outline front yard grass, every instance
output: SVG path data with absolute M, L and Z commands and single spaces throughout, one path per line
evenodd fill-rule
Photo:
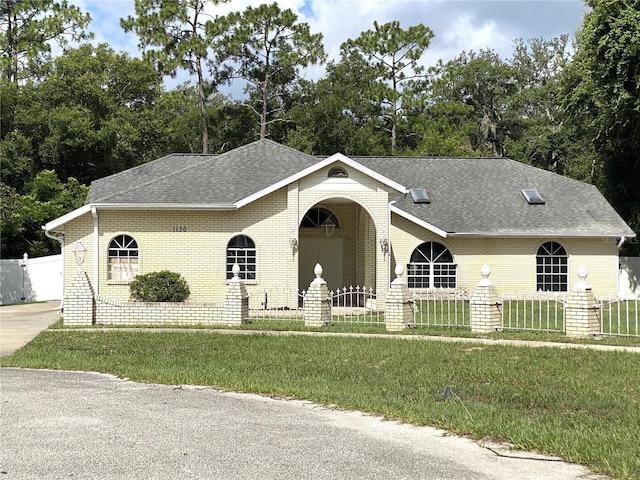
M 0 366 L 78 370 L 107 372 L 136 381 L 176 385 L 189 384 L 282 397 L 304 399 L 338 408 L 358 410 L 420 425 L 431 425 L 471 437 L 503 440 L 521 449 L 530 449 L 559 456 L 615 478 L 628 480 L 640 478 L 640 355 L 633 353 L 553 348 L 535 348 L 417 340 L 405 341 L 389 338 L 278 336 L 257 333 L 249 335 L 223 335 L 214 331 L 102 331 L 46 331 L 13 355 L 0 359 Z M 443 392 L 448 385 L 456 397 L 444 399 Z

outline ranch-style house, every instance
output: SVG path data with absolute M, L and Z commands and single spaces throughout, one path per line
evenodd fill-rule
M 475 289 L 484 263 L 491 267 L 491 279 L 499 292 L 534 291 L 568 292 L 578 280 L 578 266 L 585 265 L 593 291 L 601 295 L 617 294 L 618 248 L 635 234 L 595 187 L 506 158 L 421 158 L 411 157 L 311 156 L 266 139 L 217 155 L 173 154 L 93 182 L 84 206 L 46 224 L 45 232 L 64 243 L 65 293 L 77 268 L 73 250 L 78 246 L 87 252 L 82 265 L 95 296 L 122 302 L 129 300 L 129 281 L 139 274 L 163 270 L 178 272 L 187 280 L 191 291 L 189 302 L 220 302 L 235 263 L 248 292 L 280 288 L 305 290 L 314 278 L 314 265 L 320 263 L 329 289 L 364 286 L 386 295 L 396 264 L 402 265 L 408 289 Z

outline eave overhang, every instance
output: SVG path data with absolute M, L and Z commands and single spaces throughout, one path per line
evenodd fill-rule
M 134 210 L 157 211 L 230 211 L 235 210 L 239 207 L 233 204 L 143 204 L 139 203 L 121 204 L 112 204 L 97 203 L 85 205 L 62 216 L 44 225 L 43 229 L 48 232 L 64 232 L 64 226 L 65 224 L 90 212 L 94 208 L 98 211 L 117 211 Z
M 635 233 L 631 234 L 629 232 L 621 233 L 617 233 L 571 232 L 553 231 L 555 232 L 447 232 L 448 237 L 463 238 L 552 238 L 550 237 L 559 238 L 632 238 L 636 237 Z
M 400 209 L 392 204 L 390 207 L 390 211 L 430 231 L 443 238 L 447 238 L 450 234 L 445 231 L 406 212 Z

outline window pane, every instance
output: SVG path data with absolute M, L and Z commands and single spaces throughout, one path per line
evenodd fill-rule
M 108 248 L 107 278 L 110 280 L 121 281 L 131 281 L 139 272 L 139 267 L 138 258 L 139 254 L 137 242 L 131 237 L 127 235 L 120 235 L 113 238 L 110 242 Z
M 563 246 L 556 242 L 547 242 L 538 249 L 536 260 L 536 290 L 558 292 L 563 291 L 567 291 L 568 286 L 567 271 L 567 266 L 568 260 L 566 252 Z

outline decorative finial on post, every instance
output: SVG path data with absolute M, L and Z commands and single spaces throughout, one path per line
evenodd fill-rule
M 318 263 L 317 262 L 314 268 L 314 273 L 316 277 L 312 282 L 313 283 L 326 283 L 324 279 L 322 278 L 323 270 L 322 266 Z
M 580 279 L 581 282 L 585 282 L 588 275 L 587 269 L 585 265 L 581 264 L 582 265 L 579 265 L 577 274 Z
M 577 274 L 580 280 L 575 287 L 576 290 L 590 290 L 592 286 L 587 283 L 586 279 L 588 275 L 587 269 L 585 265 L 581 264 L 578 268 Z
M 239 276 L 240 272 L 240 268 L 238 264 L 239 263 L 234 263 L 234 265 L 232 267 L 232 272 L 233 276 L 232 281 L 240 281 L 240 277 Z
M 394 270 L 396 277 L 391 283 L 393 285 L 397 285 L 405 283 L 404 279 L 402 277 L 404 270 L 403 266 L 400 264 L 396 264 L 396 266 Z
M 481 268 L 480 272 L 483 278 L 480 282 L 478 286 L 488 286 L 492 285 L 492 283 L 489 279 L 489 277 L 491 273 L 489 266 L 485 263 Z
M 402 274 L 404 273 L 404 269 L 402 265 L 401 264 L 397 264 L 394 271 L 396 275 L 397 278 L 401 278 Z

